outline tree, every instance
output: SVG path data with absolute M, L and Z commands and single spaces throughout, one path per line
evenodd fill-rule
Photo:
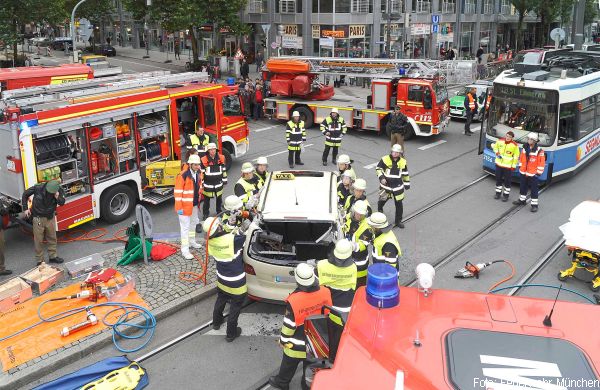
M 549 40 L 549 28 L 551 23 L 558 19 L 563 23 L 567 23 L 570 17 L 573 5 L 576 0 L 555 0 L 551 2 L 544 0 L 536 0 L 532 9 L 540 19 L 541 34 L 538 34 L 537 39 L 537 45 L 541 47 Z
M 511 4 L 514 6 L 518 13 L 517 37 L 516 42 L 515 52 L 518 52 L 520 46 L 522 48 L 522 33 L 523 21 L 526 14 L 532 10 L 535 5 L 534 1 L 530 0 L 511 0 Z
M 114 5 L 112 0 L 87 0 L 76 10 L 75 19 L 86 18 L 94 25 L 99 25 L 104 26 L 105 22 L 112 22 L 112 18 L 111 14 L 114 10 Z M 65 0 L 66 4 L 65 5 L 68 15 L 70 24 L 70 17 L 73 9 L 80 0 Z
M 598 3 L 594 0 L 586 0 L 584 18 L 584 25 L 586 25 L 590 24 L 595 21 L 598 15 Z

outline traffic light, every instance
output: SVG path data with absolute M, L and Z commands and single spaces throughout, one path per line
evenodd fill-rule
M 266 38 L 262 39 L 261 40 L 261 46 L 264 48 L 266 48 Z
M 404 51 L 410 51 L 411 47 L 410 46 L 410 42 L 404 42 Z

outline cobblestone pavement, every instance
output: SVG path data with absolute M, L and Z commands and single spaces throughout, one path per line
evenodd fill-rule
M 148 305 L 151 311 L 159 320 L 184 307 L 199 300 L 214 289 L 216 278 L 213 260 L 210 261 L 207 274 L 206 287 L 201 281 L 193 282 L 184 281 L 180 279 L 180 272 L 187 271 L 201 273 L 201 266 L 197 260 L 187 260 L 182 257 L 179 251 L 165 260 L 156 262 L 150 261 L 149 265 L 145 265 L 143 259 L 126 266 L 115 266 L 123 253 L 123 247 L 110 250 L 101 254 L 105 261 L 104 267 L 113 267 L 123 274 L 133 275 L 135 279 L 136 290 Z M 81 339 L 0 374 L 0 388 L 15 389 L 51 371 L 56 366 L 93 352 L 97 348 L 111 342 L 112 334 L 110 327 L 99 332 Z M 82 281 L 84 276 L 74 279 L 69 278 L 65 270 L 65 278 L 51 289 L 55 290 Z M 204 256 L 203 248 L 192 252 L 200 258 Z

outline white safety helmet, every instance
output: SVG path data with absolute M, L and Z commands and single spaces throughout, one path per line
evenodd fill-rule
M 539 141 L 539 137 L 538 137 L 537 133 L 530 132 L 528 135 L 528 139 L 530 139 L 536 141 L 536 142 Z
M 338 156 L 337 160 L 337 164 L 350 164 L 351 162 L 349 155 L 345 154 L 342 154 Z
M 295 279 L 298 285 L 306 287 L 312 286 L 315 282 L 314 268 L 310 265 L 306 263 L 300 263 L 295 267 L 294 273 Z
M 206 149 L 209 150 L 213 149 L 217 149 L 217 147 L 215 143 L 210 143 L 208 144 Z
M 240 198 L 234 195 L 230 195 L 228 196 L 227 196 L 224 202 L 224 208 L 229 211 L 233 211 L 241 209 L 243 206 L 243 204 Z
M 189 164 L 199 164 L 201 163 L 200 158 L 198 155 L 190 155 L 187 162 Z
M 217 230 L 220 224 L 220 222 L 218 218 L 214 217 L 208 217 L 203 223 L 202 227 L 204 232 L 206 232 L 209 236 L 214 235 Z
M 366 190 L 366 187 L 367 185 L 365 180 L 361 178 L 357 178 L 354 183 L 354 188 L 358 190 Z
M 241 168 L 241 172 L 245 174 L 246 173 L 251 173 L 255 170 L 253 165 L 249 162 L 244 162 Z
M 394 144 L 392 147 L 391 151 L 393 152 L 402 153 L 402 146 L 399 144 Z
M 268 161 L 266 157 L 262 156 L 258 158 L 256 164 L 259 165 L 268 165 Z
M 362 200 L 357 200 L 352 207 L 352 211 L 355 213 L 362 215 L 366 215 L 368 211 L 368 209 L 366 201 Z
M 292 116 L 293 117 L 300 117 L 300 113 L 297 111 L 293 111 Z
M 338 266 L 343 266 L 343 267 L 351 265 L 353 262 L 352 256 L 353 252 L 353 244 L 348 240 L 344 238 L 339 240 L 336 244 L 333 253 L 333 263 Z
M 352 172 L 349 170 L 345 170 L 342 174 L 342 178 L 348 178 L 352 180 L 354 178 Z
M 374 212 L 367 220 L 368 225 L 374 228 L 382 229 L 388 226 L 389 226 L 386 215 L 380 212 Z
M 332 107 L 331 113 L 336 113 L 337 114 L 338 113 L 338 109 L 334 107 L 333 109 Z

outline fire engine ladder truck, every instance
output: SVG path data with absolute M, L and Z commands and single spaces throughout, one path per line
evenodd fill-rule
M 46 110 L 64 106 L 66 104 L 73 103 L 73 99 L 130 90 L 133 94 L 136 89 L 156 87 L 160 88 L 171 84 L 175 84 L 185 82 L 205 82 L 209 79 L 207 73 L 192 72 L 154 77 L 145 77 L 134 79 L 119 81 L 112 83 L 104 83 L 97 84 L 93 78 L 87 82 L 83 81 L 79 84 L 78 89 L 61 92 L 60 87 L 56 90 L 51 90 L 48 94 L 24 96 L 20 98 L 7 99 L 0 102 L 0 110 L 3 106 L 15 105 L 21 107 L 27 107 L 35 111 Z
M 319 57 L 302 57 L 284 56 L 271 59 L 275 61 L 279 60 L 302 61 L 308 63 L 310 68 L 309 72 L 314 74 L 337 75 L 351 77 L 360 77 L 390 79 L 398 78 L 402 75 L 414 78 L 440 78 L 440 61 L 434 60 L 402 59 L 351 58 Z M 266 68 L 262 70 L 268 71 Z

